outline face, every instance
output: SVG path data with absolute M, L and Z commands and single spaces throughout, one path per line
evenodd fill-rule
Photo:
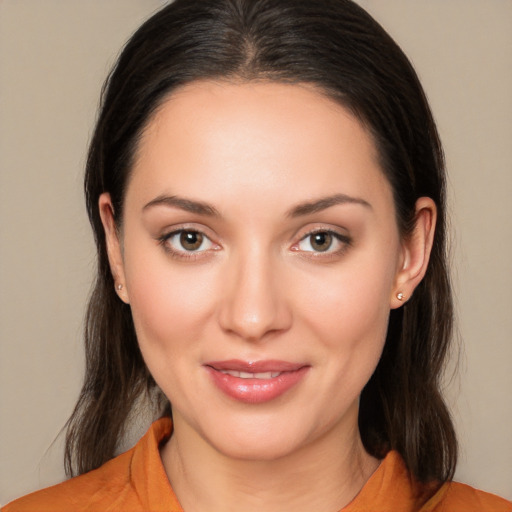
M 112 268 L 117 281 L 125 284 L 120 297 L 130 304 L 140 347 L 150 372 L 172 404 L 176 433 L 192 432 L 221 453 L 237 458 L 273 459 L 295 451 L 323 437 L 338 437 L 357 430 L 358 397 L 377 364 L 383 348 L 390 309 L 399 305 L 395 296 L 405 282 L 405 267 L 414 259 L 398 234 L 391 189 L 378 164 L 374 144 L 363 126 L 343 108 L 310 87 L 269 83 L 236 84 L 196 82 L 172 94 L 151 121 L 140 143 L 127 190 L 120 239 L 116 239 L 111 227 L 109 195 L 102 196 L 100 207 L 107 232 Z

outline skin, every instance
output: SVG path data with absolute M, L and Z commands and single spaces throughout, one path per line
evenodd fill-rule
M 167 99 L 149 123 L 140 143 L 125 199 L 122 229 L 115 228 L 109 194 L 103 194 L 99 201 L 113 275 L 123 286 L 119 298 L 130 304 L 142 353 L 151 373 L 173 405 L 174 434 L 161 451 L 164 467 L 185 511 L 298 510 L 338 511 L 352 500 L 380 463 L 364 451 L 357 426 L 358 400 L 382 353 L 390 310 L 404 304 L 396 298 L 399 291 L 409 298 L 426 271 L 434 231 L 436 212 L 434 203 L 426 197 L 418 200 L 416 228 L 405 241 L 399 235 L 390 185 L 379 167 L 375 147 L 369 133 L 348 111 L 309 86 L 268 83 L 231 83 L 195 82 L 175 92 Z M 229 359 L 252 361 L 275 359 L 308 365 L 304 378 L 284 394 L 265 403 L 247 404 L 225 395 L 212 381 L 204 362 Z M 186 250 L 180 243 L 180 229 L 204 234 L 199 250 Z M 162 197 L 177 197 L 208 204 L 217 215 L 183 209 L 190 203 L 173 204 Z M 297 207 L 337 194 L 357 200 L 304 210 Z M 314 245 L 311 231 L 334 232 L 331 245 Z

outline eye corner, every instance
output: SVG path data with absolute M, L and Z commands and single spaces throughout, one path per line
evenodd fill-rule
M 291 251 L 298 253 L 303 257 L 311 260 L 332 259 L 342 256 L 345 252 L 352 244 L 352 239 L 349 235 L 341 233 L 335 229 L 325 226 L 316 226 L 301 235 L 299 239 L 290 248 Z M 316 236 L 321 236 L 324 241 L 328 241 L 328 245 L 324 248 L 315 246 L 318 244 L 312 240 Z
M 213 251 L 219 251 L 222 247 L 212 239 L 212 237 L 203 230 L 196 227 L 183 225 L 181 226 L 176 226 L 166 231 L 155 238 L 159 245 L 167 255 L 179 261 L 191 261 L 204 260 L 211 256 Z M 187 240 L 189 236 L 193 237 Z

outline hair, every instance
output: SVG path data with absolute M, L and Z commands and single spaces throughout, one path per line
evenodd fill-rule
M 309 84 L 350 111 L 369 130 L 378 151 L 381 168 L 392 187 L 398 228 L 404 238 L 410 234 L 415 222 L 415 202 L 424 195 L 436 201 L 438 219 L 427 273 L 406 305 L 390 312 L 386 343 L 378 365 L 360 397 L 359 429 L 366 451 L 382 459 L 390 449 L 398 451 L 418 483 L 443 482 L 452 479 L 458 454 L 454 427 L 441 393 L 441 380 L 451 340 L 453 311 L 446 256 L 445 181 L 444 157 L 434 120 L 416 73 L 401 49 L 372 17 L 351 0 L 177 0 L 163 8 L 143 24 L 127 43 L 103 88 L 101 107 L 86 163 L 85 190 L 88 213 L 94 232 L 98 258 L 97 276 L 87 309 L 85 328 L 86 372 L 83 387 L 67 429 L 65 463 L 69 476 L 96 468 L 114 456 L 129 422 L 130 414 L 142 396 L 157 396 L 149 405 L 162 415 L 162 403 L 168 406 L 163 414 L 171 414 L 170 406 L 150 375 L 140 353 L 129 307 L 118 299 L 108 260 L 104 233 L 98 210 L 98 197 L 103 192 L 110 193 L 117 227 L 122 225 L 123 201 L 138 141 L 156 110 L 176 88 L 198 80 L 269 81 L 293 84 Z

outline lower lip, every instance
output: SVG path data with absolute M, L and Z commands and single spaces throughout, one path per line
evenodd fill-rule
M 246 379 L 226 374 L 207 365 L 206 367 L 215 385 L 223 392 L 230 397 L 238 401 L 251 404 L 257 404 L 267 402 L 277 398 L 285 393 L 301 381 L 309 369 L 309 367 L 305 366 L 293 371 L 285 371 L 275 378 L 263 379 L 250 378 Z

